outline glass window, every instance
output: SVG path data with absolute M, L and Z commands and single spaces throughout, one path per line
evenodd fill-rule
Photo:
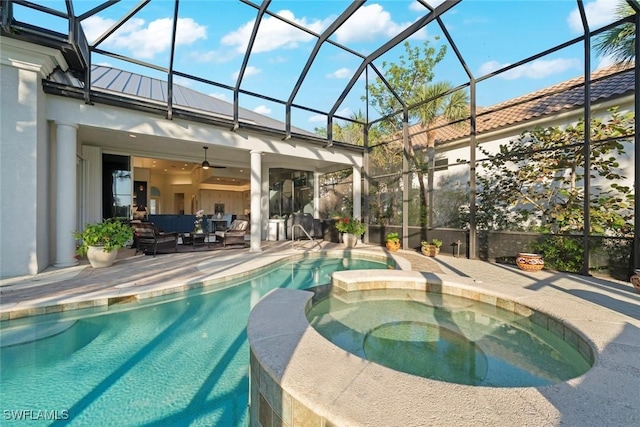
M 108 154 L 103 154 L 103 218 L 130 218 L 132 205 L 132 176 L 129 156 L 124 156 Z

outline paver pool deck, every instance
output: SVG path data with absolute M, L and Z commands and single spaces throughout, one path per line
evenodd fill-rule
M 513 388 L 511 397 L 504 401 L 495 400 L 491 389 L 479 387 L 474 392 L 473 407 L 460 408 L 455 394 L 434 401 L 439 406 L 425 415 L 424 425 L 450 425 L 537 426 L 556 425 L 579 426 L 640 426 L 640 294 L 628 283 L 609 279 L 568 274 L 545 270 L 538 272 L 524 272 L 515 267 L 443 255 L 431 259 L 413 251 L 400 251 L 392 254 L 377 246 L 361 245 L 351 250 L 395 258 L 400 269 L 433 273 L 444 280 L 460 278 L 467 284 L 483 289 L 513 290 L 514 298 L 523 298 L 548 306 L 547 312 L 580 327 L 580 331 L 588 338 L 596 352 L 594 367 L 584 375 L 558 385 L 532 388 Z M 0 319 L 4 320 L 51 312 L 110 304 L 138 296 L 148 297 L 210 284 L 230 275 L 241 275 L 303 251 L 291 249 L 291 242 L 265 242 L 262 252 L 254 253 L 246 249 L 229 249 L 220 251 L 165 254 L 154 257 L 134 254 L 128 250 L 123 250 L 114 266 L 106 269 L 92 269 L 87 263 L 64 269 L 49 269 L 39 275 L 0 280 Z M 340 245 L 322 242 L 322 251 L 341 251 Z M 378 425 L 374 419 L 370 425 Z

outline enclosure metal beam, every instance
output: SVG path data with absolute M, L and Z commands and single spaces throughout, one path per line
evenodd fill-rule
M 462 0 L 450 0 L 439 5 L 433 12 L 418 20 L 370 54 L 360 65 L 343 91 L 331 109 L 328 115 L 333 116 L 355 84 L 366 67 L 375 60 L 409 37 L 441 15 L 455 6 Z
M 402 173 L 402 246 L 405 250 L 408 249 L 409 241 L 408 231 L 409 213 L 409 200 L 410 196 L 409 187 L 410 184 L 409 179 L 409 154 L 410 150 L 409 137 L 409 115 L 408 110 L 405 106 L 403 113 L 403 150 Z
M 252 32 L 249 40 L 247 46 L 241 67 L 239 71 L 237 81 L 234 90 L 233 115 L 234 124 L 233 129 L 234 130 L 238 129 L 239 125 L 239 91 L 248 63 L 259 28 L 265 13 L 272 0 L 264 0 L 258 11 Z
M 634 226 L 633 249 L 632 253 L 634 269 L 640 269 L 640 132 L 636 131 L 640 128 L 640 119 L 638 113 L 640 110 L 640 98 L 637 93 L 640 93 L 640 68 L 638 64 L 637 58 L 640 58 L 640 44 L 638 39 L 640 32 L 640 15 L 638 11 L 636 2 L 635 24 L 635 41 L 634 43 L 636 60 L 634 65 L 635 89 L 634 93 L 635 113 L 634 119 L 635 123 L 634 149 L 635 165 L 634 200 Z
M 167 101 L 167 119 L 172 120 L 173 116 L 173 73 L 175 53 L 176 38 L 178 17 L 179 13 L 179 0 L 175 0 L 172 28 L 171 43 L 169 65 L 168 78 Z
M 476 154 L 476 126 L 477 122 L 476 99 L 476 80 L 472 72 L 445 25 L 439 16 L 437 21 L 442 32 L 452 48 L 458 60 L 465 71 L 469 79 L 470 97 L 470 119 L 469 153 L 470 157 L 469 166 L 469 227 L 468 258 L 473 259 L 478 258 L 477 242 L 476 205 L 477 188 L 476 187 L 476 167 L 477 163 Z M 429 190 L 433 193 L 433 188 Z M 430 170 L 430 174 L 434 173 Z M 434 214 L 432 210 L 431 216 Z
M 78 19 L 81 21 L 100 12 L 105 9 L 121 1 L 119 0 L 109 0 L 98 6 L 78 16 Z
M 332 35 L 364 4 L 366 0 L 360 0 L 354 1 L 344 10 L 342 14 L 329 25 L 317 40 L 309 56 L 305 65 L 302 70 L 286 104 L 286 132 L 287 138 L 290 137 L 291 131 L 291 123 L 290 119 L 291 109 L 291 105 L 304 81 L 323 44 Z
M 478 255 L 477 246 L 477 234 L 476 211 L 477 213 L 476 200 L 477 193 L 476 184 L 476 171 L 477 167 L 476 154 L 476 135 L 477 131 L 476 127 L 477 123 L 476 118 L 476 100 L 477 96 L 476 87 L 476 80 L 472 78 L 470 82 L 470 118 L 469 167 L 469 232 L 468 255 L 470 259 L 477 259 Z
M 126 14 L 119 20 L 115 23 L 96 40 L 92 46 L 92 50 L 98 46 L 108 37 L 112 34 L 119 28 L 123 25 L 134 15 L 150 2 L 152 0 L 142 0 Z
M 590 178 L 591 132 L 591 60 L 591 36 L 584 6 L 582 1 L 577 1 L 584 32 L 584 134 L 583 148 L 584 162 L 583 168 L 585 172 L 584 175 L 583 226 L 583 255 L 584 253 L 582 272 L 583 275 L 589 275 L 590 227 L 590 196 L 591 192 L 590 185 L 591 180 Z

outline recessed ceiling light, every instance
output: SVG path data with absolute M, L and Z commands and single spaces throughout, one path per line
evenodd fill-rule
M 167 169 L 164 169 L 165 172 L 167 172 Z
M 137 136 L 133 134 L 129 134 L 129 137 L 134 138 L 138 137 Z
M 239 172 L 243 172 L 243 169 L 240 169 Z

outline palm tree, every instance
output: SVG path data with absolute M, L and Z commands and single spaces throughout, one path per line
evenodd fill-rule
M 600 35 L 595 45 L 596 51 L 602 56 L 609 56 L 617 63 L 623 65 L 627 65 L 635 60 L 635 24 L 632 22 L 626 22 L 608 30 Z M 624 0 L 620 0 L 615 13 L 618 20 L 626 17 L 635 14 L 634 9 Z
M 438 118 L 450 122 L 468 117 L 469 111 L 469 97 L 466 91 L 460 90 L 447 94 L 454 87 L 451 83 L 444 81 L 435 83 L 423 85 L 417 89 L 411 104 L 416 104 L 422 101 L 427 101 L 418 108 L 418 115 L 422 127 L 429 129 L 426 134 L 427 138 L 427 162 L 425 166 L 423 157 L 415 154 L 413 145 L 410 140 L 409 153 L 411 160 L 415 163 L 420 189 L 421 207 L 428 207 L 428 222 L 429 226 L 433 225 L 434 188 L 435 146 L 436 130 L 431 129 Z M 428 190 L 425 192 L 424 179 L 424 169 L 428 171 Z M 421 225 L 425 225 L 424 215 L 421 215 Z

